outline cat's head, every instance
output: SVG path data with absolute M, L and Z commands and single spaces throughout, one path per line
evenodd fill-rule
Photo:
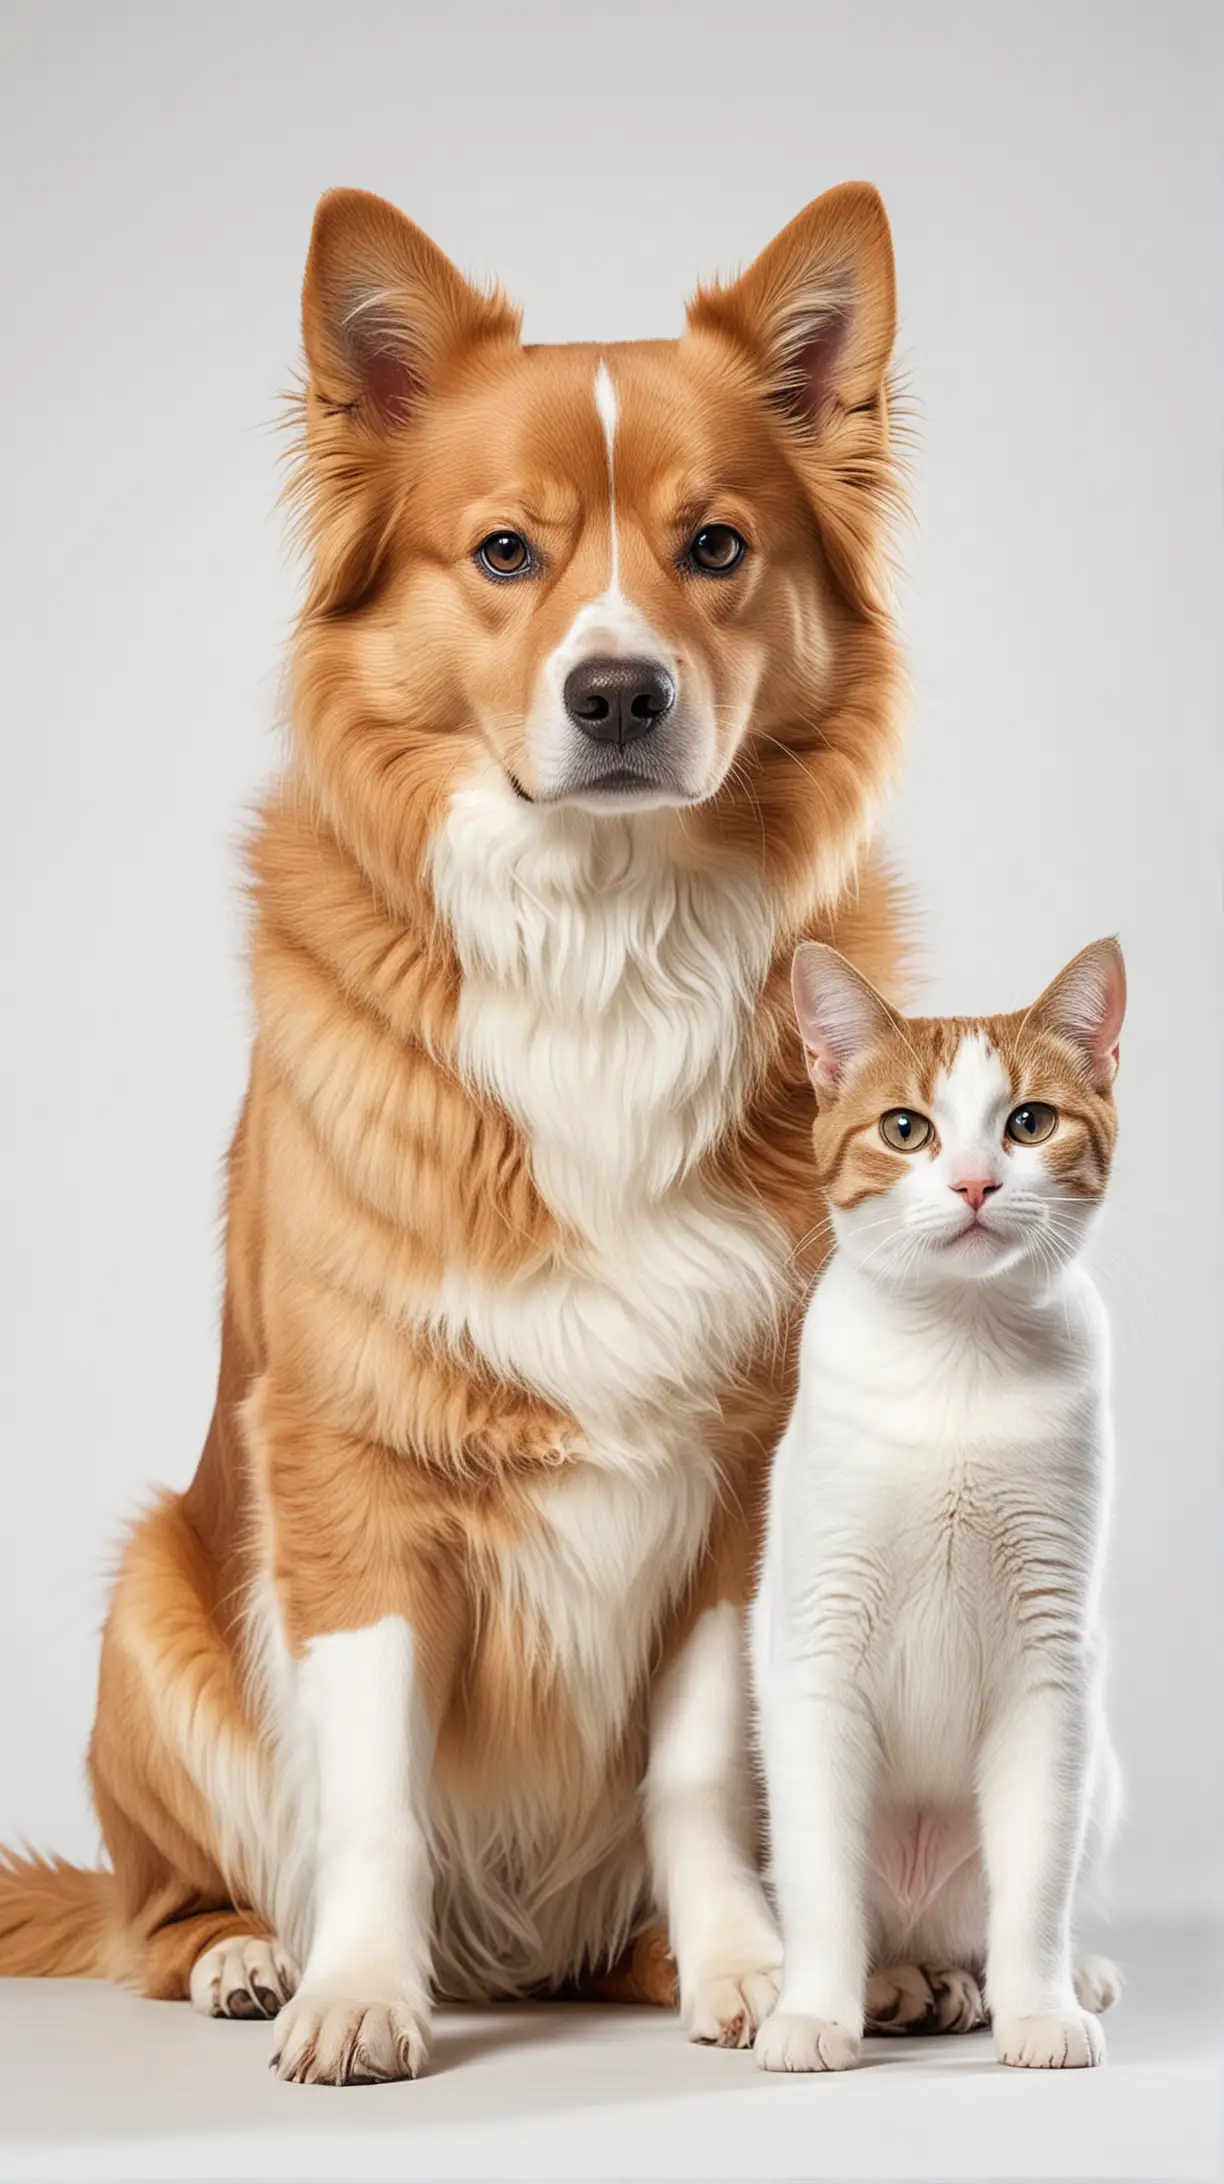
M 883 1278 L 904 1282 L 989 1278 L 1026 1261 L 1052 1272 L 1074 1256 L 1107 1186 L 1116 1129 L 1113 1089 L 1126 996 L 1124 963 L 1117 941 L 1107 938 L 1084 948 L 1026 1011 L 983 1019 L 908 1019 L 900 1016 L 836 950 L 816 942 L 800 945 L 792 968 L 795 1006 L 818 1106 L 813 1135 L 818 1174 L 840 1250 Z

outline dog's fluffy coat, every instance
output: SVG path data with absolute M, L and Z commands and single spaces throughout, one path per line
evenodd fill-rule
M 789 1016 L 788 967 L 797 936 L 819 930 L 887 986 L 898 954 L 892 890 L 865 850 L 896 752 L 898 674 L 883 555 L 894 485 L 886 385 L 894 302 L 887 226 L 874 191 L 852 185 L 810 206 L 736 283 L 699 293 L 680 342 L 525 350 L 505 299 L 476 294 L 420 232 L 376 199 L 336 192 L 319 207 L 303 298 L 307 367 L 297 492 L 311 575 L 293 655 L 293 756 L 253 842 L 255 1052 L 228 1173 L 226 1287 L 218 1401 L 196 1478 L 134 1526 L 107 1620 L 90 1773 L 111 1867 L 93 1876 L 13 1859 L 0 1877 L 0 1972 L 104 1972 L 226 2014 L 282 2011 L 276 2049 L 286 2075 L 347 2080 L 414 2072 L 426 2048 L 428 1996 L 515 1995 L 604 1974 L 607 1992 L 666 1993 L 668 1964 L 650 1918 L 666 1915 L 688 2023 L 698 2037 L 744 2042 L 773 1997 L 778 1942 L 756 1878 L 741 1685 L 741 1611 L 752 1581 L 764 1470 L 789 1400 L 794 1306 L 814 1268 L 805 1077 Z M 682 691 L 676 729 L 683 792 L 602 811 L 555 791 L 564 721 L 547 711 L 550 669 L 594 620 L 601 645 L 664 648 Z M 733 521 L 751 549 L 736 582 L 698 582 L 678 558 L 687 528 Z M 540 538 L 538 579 L 495 586 L 472 563 L 481 532 L 512 524 Z

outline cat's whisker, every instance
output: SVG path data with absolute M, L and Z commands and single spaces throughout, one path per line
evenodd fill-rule
M 827 1216 L 823 1222 L 818 1223 L 794 1246 L 788 1263 L 792 1263 L 813 1240 L 823 1232 L 835 1234 L 832 1216 Z M 892 1215 L 885 1215 L 858 1225 L 857 1234 L 862 1235 L 882 1226 L 891 1225 Z

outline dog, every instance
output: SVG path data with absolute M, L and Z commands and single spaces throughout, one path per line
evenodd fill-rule
M 226 1287 L 216 1408 L 193 1483 L 156 1501 L 128 1535 L 105 1627 L 89 1774 L 109 1864 L 96 1872 L 9 1854 L 0 1869 L 0 1973 L 110 1976 L 223 2017 L 274 2016 L 274 2063 L 283 2078 L 344 2084 L 416 2075 L 428 2053 L 430 2002 L 579 1992 L 678 2002 L 693 2039 L 745 2047 L 776 1997 L 781 1944 L 759 1877 L 742 1654 L 769 1459 L 791 1399 L 797 1313 L 825 1249 L 812 1224 L 806 1071 L 790 1017 L 788 966 L 800 936 L 829 939 L 887 990 L 903 957 L 900 895 L 870 843 L 900 749 L 901 678 L 887 551 L 898 486 L 888 379 L 896 314 L 889 223 L 874 189 L 851 183 L 817 198 L 735 280 L 699 289 L 679 340 L 527 347 L 506 297 L 478 291 L 397 209 L 360 191 L 330 192 L 316 212 L 302 296 L 306 366 L 293 493 L 310 576 L 292 651 L 292 757 L 261 812 L 251 851 L 255 1028 L 250 1080 L 228 1163 Z

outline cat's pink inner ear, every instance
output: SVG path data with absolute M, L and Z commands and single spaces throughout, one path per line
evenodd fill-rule
M 1034 1013 L 1056 1033 L 1081 1051 L 1100 1090 L 1111 1086 L 1119 1064 L 1121 1034 L 1127 999 L 1125 964 L 1118 941 L 1108 938 L 1089 945 L 1071 961 L 1040 997 Z
M 891 1015 L 884 1001 L 836 950 L 822 943 L 808 942 L 797 948 L 792 967 L 792 993 L 809 1075 L 818 1094 L 835 1092 L 850 1071 L 891 1024 Z

